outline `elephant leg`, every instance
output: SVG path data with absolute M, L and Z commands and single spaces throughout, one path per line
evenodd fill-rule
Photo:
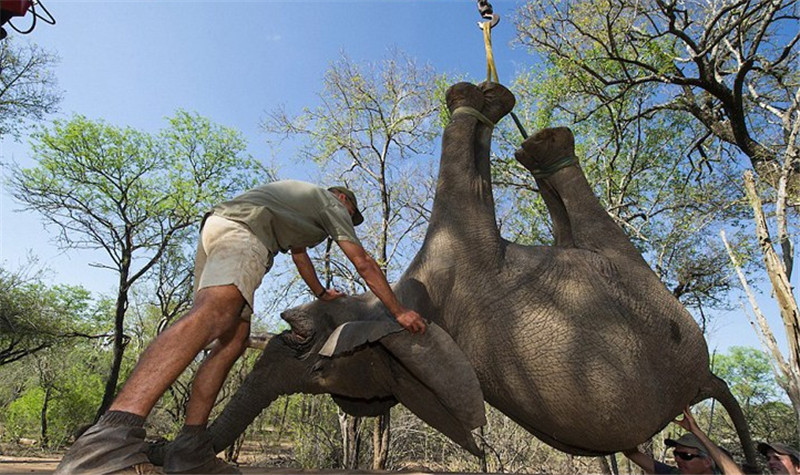
M 548 209 L 553 225 L 553 231 L 555 246 L 566 247 L 576 247 L 573 236 L 569 218 L 567 211 L 562 200 L 553 186 L 545 180 L 536 180 L 539 187 L 540 193 Z
M 518 161 L 534 174 L 554 219 L 554 225 L 562 245 L 569 243 L 575 247 L 595 251 L 612 258 L 623 256 L 645 263 L 639 252 L 631 242 L 628 237 L 604 209 L 591 188 L 575 157 L 574 150 L 574 138 L 570 129 L 563 127 L 540 130 L 527 139 L 515 156 Z
M 430 223 L 432 228 L 445 223 L 467 225 L 472 229 L 496 229 L 489 159 L 492 125 L 509 112 L 513 107 L 515 100 L 509 90 L 496 83 L 483 83 L 478 86 L 462 81 L 450 87 L 446 94 L 447 105 L 453 118 L 445 128 L 442 140 L 442 156 L 435 200 Z

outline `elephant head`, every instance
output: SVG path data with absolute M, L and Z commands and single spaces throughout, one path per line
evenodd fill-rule
M 477 455 L 479 451 L 470 430 L 485 424 L 483 396 L 476 376 L 467 358 L 448 334 L 437 324 L 430 322 L 426 334 L 410 334 L 389 317 L 384 308 L 373 296 L 343 297 L 329 302 L 317 301 L 284 311 L 282 315 L 292 329 L 267 339 L 263 351 L 242 387 L 210 428 L 215 447 L 221 449 L 230 444 L 259 413 L 280 395 L 300 392 L 316 394 L 329 393 L 344 412 L 356 416 L 378 416 L 400 401 L 419 417 L 472 453 Z

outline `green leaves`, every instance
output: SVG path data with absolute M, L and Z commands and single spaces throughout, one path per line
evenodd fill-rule
M 145 259 L 141 269 L 149 267 L 178 231 L 195 224 L 212 205 L 268 178 L 265 169 L 245 153 L 246 142 L 237 131 L 215 124 L 206 118 L 179 110 L 159 133 L 152 134 L 126 127 L 120 127 L 78 116 L 40 129 L 32 137 L 33 158 L 38 164 L 32 168 L 14 168 L 11 180 L 11 192 L 26 209 L 40 212 L 44 220 L 60 230 L 59 243 L 66 248 L 103 249 L 111 259 L 113 268 L 131 266 L 130 258 L 141 253 Z
M 714 360 L 714 372 L 729 383 L 732 392 L 743 405 L 746 411 L 751 404 L 762 404 L 778 398 L 781 391 L 775 380 L 772 370 L 769 357 L 762 351 L 749 347 L 735 346 L 730 348 L 727 354 L 717 355 Z
M 45 115 L 55 112 L 61 99 L 61 92 L 57 88 L 57 82 L 51 70 L 59 60 L 56 56 L 34 45 L 20 45 L 10 37 L 0 42 L 0 137 L 9 134 L 17 139 L 27 127 L 26 120 L 41 120 Z
M 0 266 L 0 366 L 14 362 L 40 351 L 54 346 L 64 341 L 65 335 L 77 333 L 90 333 L 93 329 L 90 310 L 90 294 L 84 289 L 79 287 L 63 286 L 46 286 L 37 274 L 29 269 L 12 271 Z
M 118 285 L 114 308 L 114 359 L 99 412 L 103 414 L 115 391 L 126 342 L 123 332 L 131 288 L 167 255 L 171 257 L 168 267 L 181 268 L 185 258 L 180 248 L 190 247 L 187 229 L 198 226 L 201 218 L 213 205 L 268 179 L 268 172 L 245 153 L 246 143 L 238 132 L 213 123 L 206 118 L 179 110 L 162 131 L 154 134 L 76 116 L 68 121 L 57 121 L 50 127 L 41 128 L 32 138 L 34 168 L 12 168 L 10 191 L 25 209 L 40 213 L 44 221 L 59 231 L 58 243 L 67 248 L 103 250 L 110 261 L 100 265 L 116 272 Z M 163 265 L 154 278 L 165 313 L 180 307 L 181 303 L 172 304 L 170 294 L 186 295 L 187 280 L 166 278 Z M 168 321 L 174 314 L 164 316 Z

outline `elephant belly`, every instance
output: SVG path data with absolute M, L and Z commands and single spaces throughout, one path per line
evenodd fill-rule
M 665 426 L 697 395 L 699 388 L 708 378 L 707 351 L 702 335 L 691 317 L 667 291 L 636 292 L 636 285 L 621 278 L 613 282 L 593 265 L 587 265 L 555 275 L 518 276 L 512 281 L 493 286 L 510 291 L 481 295 L 480 305 L 455 304 L 449 318 L 454 322 L 454 337 L 474 365 L 487 401 L 543 440 L 560 449 L 577 454 L 613 452 L 633 447 Z M 627 280 L 640 280 L 650 276 L 633 274 Z

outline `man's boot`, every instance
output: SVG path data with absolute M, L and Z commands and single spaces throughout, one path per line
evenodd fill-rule
M 186 425 L 173 442 L 167 445 L 163 468 L 166 473 L 192 473 L 215 474 L 237 474 L 241 473 L 235 466 L 228 464 L 217 457 L 214 450 L 211 436 L 206 429 L 205 425 Z
M 79 473 L 116 474 L 158 474 L 163 473 L 152 465 L 145 454 L 145 441 L 144 418 L 135 414 L 119 411 L 109 411 L 93 426 L 88 429 L 78 438 L 65 455 L 54 472 L 57 475 Z

